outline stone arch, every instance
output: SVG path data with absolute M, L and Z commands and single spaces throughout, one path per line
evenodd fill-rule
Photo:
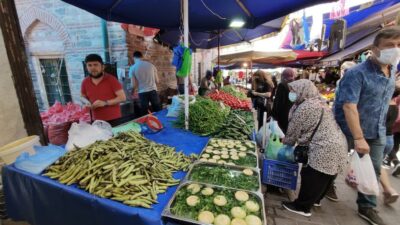
M 30 28 L 39 21 L 44 23 L 48 25 L 58 33 L 60 37 L 63 41 L 65 47 L 69 47 L 72 46 L 72 42 L 64 24 L 55 16 L 43 10 L 36 7 L 32 7 L 26 11 L 20 18 L 19 21 L 20 21 L 21 31 L 25 40 L 29 31 L 29 27 Z

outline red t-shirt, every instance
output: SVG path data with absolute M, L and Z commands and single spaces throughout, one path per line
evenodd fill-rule
M 109 100 L 113 99 L 117 97 L 116 92 L 122 89 L 122 86 L 116 78 L 109 74 L 105 73 L 100 83 L 96 85 L 93 83 L 91 77 L 86 77 L 83 81 L 81 87 L 81 91 L 82 95 L 86 97 L 92 104 L 97 100 Z M 121 117 L 120 105 L 116 103 L 116 105 L 101 107 L 92 110 L 93 120 L 103 120 L 107 121 L 119 118 Z

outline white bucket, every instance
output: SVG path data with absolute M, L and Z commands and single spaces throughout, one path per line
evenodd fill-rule
M 35 135 L 31 136 L 29 136 L 15 141 L 8 144 L 0 148 L 0 156 L 1 160 L 7 164 L 12 164 L 16 159 L 22 152 L 27 152 L 31 155 L 35 153 L 33 146 L 41 146 L 39 139 L 39 136 Z

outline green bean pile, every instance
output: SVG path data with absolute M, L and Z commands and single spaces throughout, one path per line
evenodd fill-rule
M 61 183 L 69 185 L 74 184 L 92 194 L 122 202 L 127 205 L 150 208 L 152 203 L 157 203 L 157 194 L 164 193 L 169 186 L 177 185 L 180 181 L 173 178 L 172 173 L 181 170 L 187 170 L 194 156 L 188 157 L 181 152 L 176 152 L 174 148 L 165 145 L 161 145 L 151 141 L 134 132 L 125 132 L 107 141 L 99 141 L 89 146 L 69 152 L 54 164 L 48 167 L 44 175 L 57 180 Z

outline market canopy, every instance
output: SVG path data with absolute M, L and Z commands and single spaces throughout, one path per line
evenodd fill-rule
M 224 29 L 228 29 L 233 19 L 239 19 L 245 22 L 244 28 L 254 28 L 266 22 L 286 15 L 292 12 L 317 4 L 336 1 L 334 0 L 282 0 L 278 1 L 254 0 L 189 0 L 189 26 L 191 30 L 204 31 Z M 62 0 L 65 2 L 78 7 L 109 21 L 134 24 L 149 27 L 165 29 L 176 29 L 182 25 L 182 13 L 181 0 L 81 0 Z
M 193 49 L 199 48 L 202 49 L 207 49 L 216 47 L 229 45 L 241 42 L 248 42 L 252 40 L 271 33 L 276 32 L 280 30 L 285 17 L 279 18 L 258 26 L 253 29 L 229 29 L 221 31 L 199 31 L 189 32 L 189 36 L 190 46 Z M 174 29 L 172 30 L 164 30 L 160 31 L 156 37 L 161 42 L 170 46 L 173 46 L 178 44 L 182 35 L 181 31 L 178 29 Z
M 367 36 L 361 40 L 339 52 L 335 54 L 329 56 L 321 60 L 320 63 L 321 64 L 325 66 L 337 66 L 341 63 L 340 62 L 348 58 L 350 58 L 357 54 L 362 52 L 369 48 L 371 46 L 376 35 L 376 33 L 374 33 Z
M 244 69 L 249 68 L 250 66 L 249 64 L 246 68 L 241 62 L 236 62 L 238 63 L 235 63 L 227 65 L 222 65 L 221 64 L 220 69 L 225 70 Z M 270 64 L 264 64 L 256 63 L 252 63 L 251 68 L 254 69 L 269 69 L 276 68 L 277 66 Z
M 400 0 L 383 0 L 379 1 L 375 1 L 373 5 L 367 8 L 358 9 L 358 10 L 352 12 L 346 16 L 342 18 L 346 20 L 347 25 L 347 29 L 349 29 L 356 25 L 360 23 L 365 24 L 366 19 L 374 15 L 378 16 L 376 17 L 381 17 L 381 20 L 386 18 L 383 15 L 386 9 L 392 8 L 391 13 L 392 14 L 394 8 L 398 8 L 400 4 Z M 330 29 L 335 20 L 336 19 L 331 19 L 324 22 L 326 26 L 325 38 L 328 39 L 330 34 Z M 393 12 L 396 14 L 396 11 Z M 386 13 L 388 13 L 387 10 Z
M 290 50 L 273 51 L 269 52 L 265 51 L 259 51 L 249 50 L 251 51 L 238 52 L 230 54 L 222 55 L 220 56 L 219 60 L 220 64 L 230 64 L 239 62 L 250 62 L 264 64 L 273 64 L 278 62 L 291 61 L 295 60 L 297 56 L 296 53 Z M 219 59 L 217 58 L 213 60 L 215 62 Z

